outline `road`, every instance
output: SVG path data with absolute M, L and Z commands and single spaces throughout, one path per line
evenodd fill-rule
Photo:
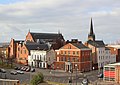
M 33 75 L 37 73 L 38 72 L 42 72 L 44 76 L 44 80 L 47 81 L 57 82 L 62 83 L 68 83 L 69 79 L 73 78 L 72 79 L 72 83 L 76 83 L 76 79 L 77 81 L 77 83 L 81 83 L 82 79 L 83 80 L 85 74 L 86 76 L 90 82 L 93 82 L 97 80 L 98 78 L 97 79 L 97 74 L 98 72 L 97 71 L 93 71 L 85 73 L 82 73 L 82 74 L 78 72 L 77 73 L 77 80 L 76 77 L 76 73 L 71 73 L 73 74 L 65 72 L 56 71 L 52 70 L 54 71 L 51 71 L 47 69 L 42 69 L 36 68 L 36 72 L 33 73 L 29 72 L 24 72 L 24 74 L 11 75 L 10 72 L 10 71 L 14 69 L 6 69 L 7 72 L 5 73 L 0 73 L 0 78 L 15 79 L 21 80 L 20 81 L 20 83 L 29 83 L 32 76 Z
M 14 75 L 10 74 L 10 71 L 14 70 L 12 69 L 6 69 L 6 73 L 0 73 L 0 78 L 3 79 L 8 79 L 19 80 L 21 84 L 22 83 L 29 83 L 30 81 L 30 76 L 33 74 L 30 72 L 24 72 L 24 74 L 20 74 Z

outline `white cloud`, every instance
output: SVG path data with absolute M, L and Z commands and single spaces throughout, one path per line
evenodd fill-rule
M 103 39 L 103 36 L 105 40 L 104 41 L 108 42 L 112 40 L 118 39 L 119 38 L 111 38 L 109 39 L 105 37 L 105 36 L 112 35 L 113 33 L 113 28 L 116 29 L 114 32 L 117 36 L 115 37 L 118 37 L 119 33 L 118 32 L 120 31 L 119 27 L 120 17 L 119 19 L 120 11 L 120 4 L 119 6 L 120 0 L 103 0 L 105 1 L 99 0 L 24 0 L 24 1 L 8 4 L 3 4 L 5 5 L 0 4 L 0 27 L 2 31 L 2 32 L 0 35 L 3 38 L 1 39 L 0 40 L 1 42 L 5 40 L 6 41 L 13 37 L 13 38 L 20 39 L 24 39 L 26 34 L 27 34 L 28 29 L 31 29 L 31 31 L 42 32 L 56 32 L 59 30 L 63 33 L 65 38 L 68 39 L 74 38 L 78 38 L 83 41 L 87 40 L 87 34 L 89 30 L 90 18 L 91 17 L 93 17 L 94 24 L 94 28 L 95 32 L 98 37 L 98 38 Z M 109 33 L 108 34 L 104 36 L 103 34 L 104 32 L 104 34 L 109 31 Z M 8 39 L 4 39 L 7 35 Z

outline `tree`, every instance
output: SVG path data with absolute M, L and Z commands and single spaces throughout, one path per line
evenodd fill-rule
M 33 76 L 32 80 L 30 81 L 31 85 L 38 85 L 38 84 L 43 82 L 44 78 L 43 74 L 40 72 L 38 73 L 37 74 Z

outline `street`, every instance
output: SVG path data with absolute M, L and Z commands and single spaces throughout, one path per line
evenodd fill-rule
M 11 71 L 14 69 L 6 69 L 6 73 L 0 73 L 0 78 L 5 79 L 5 78 L 8 79 L 14 79 L 18 80 L 16 79 L 20 80 L 20 83 L 29 83 L 30 81 L 31 78 L 32 80 L 32 75 L 36 74 L 38 72 L 42 72 L 44 76 L 44 80 L 47 81 L 49 81 L 61 83 L 68 83 L 69 80 L 72 79 L 72 83 L 77 83 L 75 82 L 80 83 L 81 83 L 81 82 L 86 74 L 86 79 L 87 77 L 90 82 L 94 82 L 98 79 L 97 76 L 98 71 L 94 71 L 83 73 L 81 73 L 77 72 L 77 76 L 76 78 L 76 73 L 70 73 L 64 72 L 53 70 L 50 71 L 49 69 L 42 69 L 36 68 L 36 72 L 31 73 L 33 72 L 24 72 L 24 74 L 11 75 L 10 72 Z

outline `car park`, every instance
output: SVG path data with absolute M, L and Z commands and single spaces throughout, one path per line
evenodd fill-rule
M 17 75 L 17 71 L 11 71 L 10 74 L 15 75 Z

